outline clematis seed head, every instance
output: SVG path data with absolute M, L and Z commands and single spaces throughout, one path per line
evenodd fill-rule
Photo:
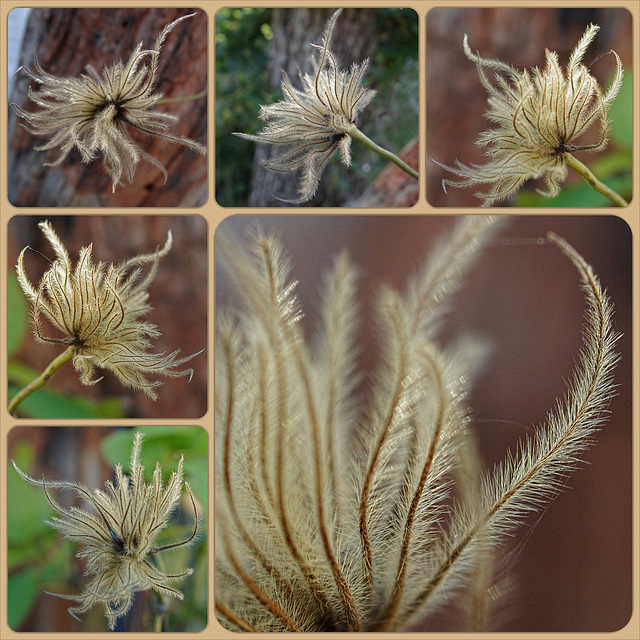
M 464 55 L 476 64 L 480 80 L 488 94 L 488 108 L 484 116 L 496 126 L 480 134 L 476 144 L 487 148 L 486 155 L 491 159 L 484 165 L 466 165 L 457 160 L 454 167 L 435 162 L 457 176 L 462 180 L 443 179 L 443 186 L 466 187 L 489 184 L 490 191 L 475 193 L 482 201 L 482 206 L 491 206 L 515 194 L 528 180 L 544 178 L 548 190 L 538 192 L 547 197 L 556 196 L 567 174 L 566 155 L 573 151 L 598 151 L 606 148 L 609 126 L 608 109 L 622 86 L 623 71 L 620 58 L 615 51 L 616 71 L 610 87 L 605 92 L 582 61 L 587 49 L 599 30 L 599 26 L 590 24 L 571 54 L 565 73 L 560 66 L 557 53 L 546 50 L 546 65 L 544 69 L 519 70 L 502 61 L 482 57 L 470 48 L 466 33 L 463 40 Z M 595 144 L 577 145 L 576 141 L 594 125 L 599 126 L 599 138 Z

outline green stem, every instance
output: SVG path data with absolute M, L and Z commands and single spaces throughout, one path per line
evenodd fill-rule
M 417 180 L 419 179 L 419 173 L 393 153 L 381 147 L 371 140 L 356 127 L 354 126 L 348 133 L 351 138 L 359 142 L 371 150 L 394 163 L 404 171 Z
M 189 101 L 199 99 L 203 97 L 208 93 L 206 88 L 200 92 L 196 94 L 188 96 L 175 97 L 169 98 L 162 98 L 156 101 L 154 104 L 163 104 Z
M 166 614 L 168 610 L 169 606 L 168 598 L 165 596 L 161 596 L 156 594 L 153 606 L 153 616 L 154 632 L 163 632 L 163 626 Z
M 16 408 L 25 398 L 38 389 L 44 386 L 57 370 L 64 364 L 73 358 L 74 354 L 74 348 L 69 346 L 66 350 L 55 358 L 36 379 L 21 389 L 12 399 L 9 403 L 8 408 L 9 413 L 12 414 Z
M 628 206 L 629 203 L 620 195 L 609 187 L 597 179 L 588 167 L 569 153 L 565 151 L 564 156 L 564 160 L 567 165 L 577 171 L 591 187 L 611 200 L 615 205 L 623 207 Z

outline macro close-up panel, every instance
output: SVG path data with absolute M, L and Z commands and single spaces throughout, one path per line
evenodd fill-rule
M 8 223 L 8 294 L 9 324 L 7 349 L 8 363 L 9 414 L 23 418 L 200 418 L 207 412 L 208 362 L 207 220 L 198 215 L 162 216 L 42 216 L 14 216 Z
M 8 199 L 14 206 L 65 207 L 135 206 L 140 207 L 199 207 L 208 199 L 207 118 L 208 35 L 207 16 L 203 9 L 175 8 L 90 8 L 30 8 L 20 54 L 12 74 L 8 130 Z
M 235 631 L 409 631 L 612 632 L 626 626 L 631 614 L 632 500 L 631 234 L 625 221 L 615 216 L 237 216 L 225 219 L 216 231 L 215 511 L 215 607 L 221 625 Z
M 583 207 L 626 206 L 632 198 L 632 14 L 626 9 L 608 5 L 597 8 L 434 7 L 426 15 L 426 52 L 427 201 L 434 207 L 478 206 L 519 207 Z
M 208 434 L 198 426 L 144 427 L 100 427 L 19 426 L 8 433 L 8 463 L 6 482 L 8 501 L 7 529 L 8 535 L 8 624 L 17 632 L 201 631 L 207 626 L 208 576 Z
M 419 160 L 419 85 L 418 14 L 411 8 L 236 8 L 221 8 L 215 15 L 216 109 L 216 202 L 223 207 L 283 207 L 290 206 L 409 207 L 417 203 Z

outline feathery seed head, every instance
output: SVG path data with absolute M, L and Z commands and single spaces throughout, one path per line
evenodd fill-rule
M 169 231 L 164 247 L 153 252 L 129 258 L 118 265 L 93 264 L 92 245 L 82 248 L 75 266 L 71 263 L 67 250 L 49 222 L 44 220 L 38 225 L 54 250 L 56 257 L 36 288 L 29 280 L 24 269 L 24 256 L 29 246 L 21 251 L 16 266 L 17 279 L 31 305 L 31 322 L 37 342 L 67 345 L 73 352 L 73 365 L 80 375 L 81 384 L 92 385 L 101 380 L 93 378 L 96 367 L 110 370 L 124 385 L 144 392 L 153 399 L 158 398 L 155 389 L 162 383 L 148 380 L 144 375 L 151 374 L 173 377 L 192 376 L 193 369 L 175 370 L 179 366 L 198 354 L 179 358 L 177 350 L 167 355 L 147 353 L 151 339 L 162 335 L 153 324 L 140 319 L 151 310 L 148 288 L 156 275 L 160 259 L 170 251 L 173 237 Z M 41 316 L 45 317 L 64 337 L 52 338 L 42 335 Z M 144 264 L 151 264 L 145 276 L 143 269 Z
M 80 546 L 77 557 L 85 559 L 87 582 L 79 595 L 51 594 L 78 603 L 67 610 L 74 617 L 87 611 L 97 604 L 103 606 L 109 629 L 113 630 L 118 620 L 130 610 L 136 592 L 152 589 L 162 595 L 183 599 L 182 593 L 171 585 L 194 573 L 190 568 L 175 574 L 164 574 L 150 561 L 150 557 L 158 552 L 192 544 L 196 539 L 198 528 L 198 516 L 196 504 L 188 484 L 183 482 L 183 457 L 172 474 L 167 485 L 163 485 L 160 464 L 156 464 L 151 484 L 144 481 L 144 467 L 139 464 L 143 435 L 138 431 L 134 439 L 130 467 L 131 475 L 125 475 L 120 464 L 115 466 L 115 482 L 105 481 L 105 491 L 99 489 L 91 490 L 75 481 L 36 479 L 28 476 L 13 463 L 15 469 L 25 481 L 42 488 L 48 501 L 57 514 L 48 524 Z M 158 535 L 168 524 L 170 518 L 181 497 L 183 484 L 190 498 L 194 511 L 194 531 L 187 540 L 156 547 L 154 543 Z M 50 490 L 74 490 L 91 511 L 78 507 L 65 508 L 56 502 L 50 494 Z
M 127 131 L 127 125 L 149 135 L 183 145 L 196 152 L 206 154 L 206 148 L 196 141 L 170 133 L 167 121 L 174 120 L 175 116 L 153 110 L 163 94 L 154 92 L 161 48 L 166 37 L 177 24 L 196 14 L 188 14 L 166 25 L 158 36 L 152 49 L 143 49 L 143 42 L 139 43 L 126 63 L 118 61 L 104 69 L 101 75 L 89 64 L 86 68 L 87 73 L 80 76 L 65 78 L 52 75 L 43 70 L 34 51 L 34 71 L 21 67 L 38 86 L 34 91 L 30 86 L 27 95 L 41 110 L 36 112 L 27 112 L 16 105 L 12 105 L 24 128 L 34 135 L 51 136 L 50 142 L 34 148 L 38 150 L 59 149 L 61 153 L 57 160 L 44 166 L 58 166 L 74 148 L 80 153 L 82 162 L 89 163 L 102 155 L 106 170 L 113 182 L 112 190 L 125 185 L 121 179 L 124 172 L 128 183 L 133 182 L 136 168 L 142 157 L 153 164 L 163 173 L 166 184 L 167 172 L 160 162 L 138 147 Z
M 353 64 L 349 70 L 340 69 L 336 56 L 330 50 L 331 37 L 338 17 L 343 9 L 338 9 L 329 20 L 325 28 L 322 46 L 311 44 L 317 55 L 312 58 L 312 73 L 300 73 L 301 89 L 295 88 L 285 72 L 282 84 L 283 99 L 274 104 L 261 106 L 259 118 L 269 123 L 262 131 L 255 135 L 239 133 L 233 135 L 260 143 L 282 145 L 285 150 L 283 154 L 264 161 L 264 166 L 273 171 L 282 172 L 302 171 L 298 198 L 286 201 L 299 204 L 310 200 L 315 194 L 327 161 L 339 149 L 343 164 L 348 167 L 351 162 L 349 132 L 354 128 L 358 113 L 375 97 L 375 93 L 361 84 L 368 65 L 368 58 L 360 64 Z
M 339 257 L 325 282 L 320 330 L 313 344 L 305 342 L 288 262 L 276 237 L 257 234 L 253 256 L 239 250 L 239 241 L 218 231 L 216 248 L 230 271 L 242 301 L 239 315 L 220 315 L 216 336 L 215 416 L 216 424 L 216 611 L 222 624 L 232 630 L 265 632 L 400 631 L 470 584 L 478 573 L 486 604 L 495 548 L 530 511 L 537 510 L 560 491 L 567 475 L 601 423 L 612 392 L 612 371 L 617 361 L 611 304 L 590 267 L 567 242 L 550 233 L 548 239 L 569 257 L 580 273 L 588 306 L 582 358 L 565 398 L 521 449 L 484 476 L 465 395 L 486 351 L 477 339 L 465 339 L 444 348 L 435 341 L 442 312 L 481 250 L 493 236 L 499 223 L 488 216 L 465 216 L 411 279 L 405 295 L 387 289 L 378 308 L 382 338 L 380 362 L 363 409 L 356 395 L 356 273 L 345 254 Z
M 616 73 L 609 89 L 605 93 L 582 61 L 588 47 L 599 30 L 599 26 L 590 24 L 570 56 L 565 74 L 560 66 L 557 53 L 546 50 L 546 65 L 544 69 L 519 70 L 499 60 L 484 58 L 470 49 L 466 33 L 463 40 L 464 53 L 476 65 L 481 82 L 488 93 L 488 109 L 484 116 L 497 126 L 480 134 L 477 144 L 486 147 L 490 161 L 483 165 L 466 165 L 457 160 L 454 167 L 438 164 L 463 179 L 458 181 L 445 179 L 442 186 L 466 187 L 487 184 L 492 185 L 488 192 L 475 194 L 482 199 L 482 206 L 493 205 L 516 193 L 526 181 L 544 177 L 548 191 L 537 191 L 548 198 L 557 195 L 566 176 L 565 154 L 582 150 L 598 151 L 606 147 L 609 123 L 607 113 L 622 84 L 623 70 L 619 55 L 611 50 L 616 60 Z M 599 138 L 598 143 L 580 146 L 573 143 L 595 123 L 599 124 Z M 488 75 L 489 71 L 493 73 L 493 82 Z

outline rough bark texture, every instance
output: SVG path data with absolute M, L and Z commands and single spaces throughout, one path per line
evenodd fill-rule
M 79 249 L 92 243 L 94 262 L 116 263 L 139 254 L 151 252 L 165 243 L 168 230 L 172 230 L 173 244 L 168 255 L 161 259 L 156 277 L 149 289 L 152 310 L 144 319 L 157 325 L 162 335 L 153 341 L 149 352 L 171 352 L 179 348 L 181 355 L 189 355 L 206 348 L 208 331 L 207 306 L 207 223 L 200 215 L 169 216 L 47 216 L 67 248 L 72 262 L 76 262 Z M 206 350 L 181 368 L 194 368 L 193 378 L 156 378 L 163 383 L 157 390 L 159 397 L 155 402 L 141 392 L 125 388 L 109 371 L 99 370 L 97 377 L 104 374 L 104 379 L 92 386 L 82 386 L 71 363 L 65 364 L 47 384 L 46 388 L 82 397 L 101 399 L 116 397 L 122 400 L 125 416 L 141 418 L 164 418 L 201 417 L 207 411 L 207 395 L 209 354 Z M 9 222 L 9 265 L 15 265 L 20 251 L 26 246 L 33 248 L 25 254 L 25 268 L 32 283 L 37 284 L 53 258 L 53 251 L 36 225 L 43 217 L 15 216 Z M 18 353 L 10 354 L 11 359 L 40 371 L 63 350 L 59 345 L 37 344 L 29 331 Z M 51 328 L 46 335 L 57 337 Z
M 443 164 L 452 165 L 457 159 L 466 164 L 485 163 L 484 148 L 475 144 L 480 132 L 494 126 L 482 116 L 487 108 L 487 95 L 478 77 L 476 66 L 466 58 L 462 48 L 463 35 L 467 33 L 472 51 L 478 51 L 482 57 L 500 59 L 520 69 L 537 66 L 543 68 L 545 63 L 545 47 L 559 54 L 562 67 L 566 66 L 569 55 L 590 23 L 598 24 L 601 29 L 587 51 L 584 62 L 588 67 L 601 55 L 615 49 L 626 66 L 631 64 L 631 15 L 626 9 L 594 8 L 567 9 L 505 8 L 477 9 L 476 8 L 433 8 L 427 15 L 427 154 Z M 427 159 L 427 201 L 434 206 L 480 206 L 480 200 L 473 194 L 482 188 L 448 189 L 448 194 L 444 193 L 441 182 L 444 177 L 456 179 L 454 175 Z M 615 65 L 614 57 L 606 55 L 590 68 L 602 85 L 607 86 Z M 568 178 L 582 180 L 577 174 Z
M 283 70 L 287 73 L 295 86 L 300 86 L 298 78 L 298 68 L 309 73 L 312 50 L 310 43 L 321 45 L 324 26 L 335 9 L 317 9 L 297 8 L 293 9 L 274 9 L 272 24 L 274 36 L 270 44 L 267 74 L 270 87 L 275 90 L 280 86 Z M 343 69 L 373 55 L 376 45 L 374 31 L 377 11 L 364 9 L 348 9 L 343 11 L 338 20 L 332 38 L 331 47 Z M 272 172 L 261 166 L 264 159 L 281 153 L 280 149 L 259 145 L 256 149 L 249 205 L 262 207 L 289 206 L 274 197 L 289 199 L 297 197 L 297 174 Z M 343 204 L 332 200 L 332 195 L 325 181 L 320 184 L 317 196 L 305 206 L 330 206 Z M 338 162 L 332 158 L 331 163 Z
M 417 203 L 419 194 L 419 182 L 393 163 L 388 165 L 369 188 L 349 205 L 355 207 L 411 207 Z M 419 138 L 415 137 L 399 154 L 400 158 L 415 170 L 419 172 Z
M 164 26 L 181 16 L 196 12 L 192 18 L 177 25 L 167 37 L 161 51 L 156 90 L 168 98 L 195 95 L 207 87 L 207 16 L 201 9 L 84 9 L 32 9 L 22 52 L 22 64 L 32 70 L 35 47 L 42 69 L 57 76 L 79 76 L 90 63 L 98 72 L 119 59 L 126 60 L 140 41 L 151 48 L 156 37 Z M 135 132 L 131 134 L 143 149 L 162 163 L 168 171 L 167 183 L 163 185 L 163 175 L 157 168 L 143 159 L 138 166 L 133 183 L 112 192 L 112 184 L 99 159 L 88 165 L 81 163 L 79 154 L 73 151 L 59 167 L 45 167 L 43 163 L 56 161 L 58 151 L 35 151 L 34 147 L 45 143 L 47 139 L 35 137 L 19 126 L 14 111 L 9 109 L 9 199 L 15 206 L 64 206 L 68 207 L 125 206 L 178 206 L 193 207 L 203 205 L 207 198 L 207 158 L 174 143 Z M 170 125 L 173 132 L 207 144 L 207 100 L 206 96 L 196 100 L 158 105 L 158 109 L 178 117 Z M 25 74 L 18 74 L 11 101 L 28 111 L 37 111 L 38 107 L 28 99 L 27 88 L 35 83 Z

